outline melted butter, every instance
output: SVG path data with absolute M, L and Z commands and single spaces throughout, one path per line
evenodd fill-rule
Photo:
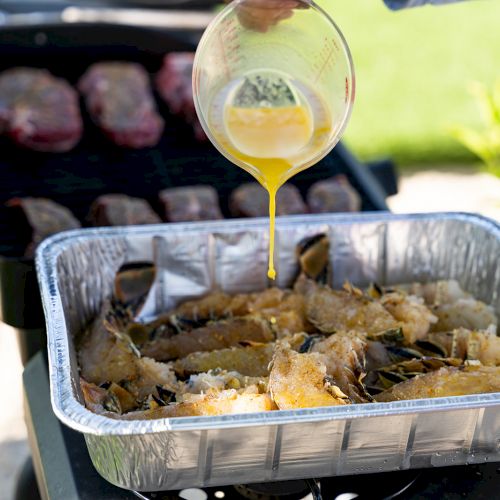
M 260 174 L 260 182 L 269 193 L 269 214 L 270 218 L 269 237 L 269 254 L 268 277 L 273 280 L 277 277 L 274 265 L 274 248 L 276 197 L 277 192 L 293 165 L 285 158 L 297 153 L 309 143 L 313 134 L 313 121 L 309 109 L 305 106 L 290 106 L 274 108 L 241 108 L 228 106 L 225 115 L 225 128 L 231 142 L 235 147 L 231 152 L 237 158 L 252 165 Z
M 227 106 L 225 114 L 225 127 L 229 138 L 234 146 L 243 154 L 254 158 L 269 159 L 278 159 L 290 157 L 298 152 L 308 144 L 313 134 L 313 122 L 310 110 L 305 105 L 296 105 L 273 108 L 268 107 L 246 108 L 240 108 L 232 106 Z
M 284 80 L 279 80 L 280 89 L 278 93 L 266 100 L 266 92 L 254 99 L 255 92 L 244 93 L 252 87 L 244 83 L 236 92 L 226 96 L 223 108 L 222 127 L 213 127 L 213 132 L 221 146 L 258 180 L 269 193 L 269 252 L 268 277 L 273 280 L 277 277 L 274 262 L 276 197 L 279 188 L 293 175 L 312 164 L 312 160 L 322 152 L 331 134 L 332 124 L 329 113 L 321 99 L 311 91 L 306 95 Z

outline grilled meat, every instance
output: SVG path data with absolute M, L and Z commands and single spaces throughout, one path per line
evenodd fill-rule
M 74 217 L 70 210 L 48 199 L 42 198 L 31 198 L 14 198 L 8 201 L 7 205 L 13 212 L 13 216 L 15 229 L 19 236 L 26 244 L 25 256 L 31 258 L 33 257 L 35 249 L 42 240 L 53 234 L 66 230 L 79 228 L 81 223 Z
M 166 54 L 164 58 L 162 67 L 156 78 L 156 86 L 159 93 L 170 109 L 171 113 L 182 117 L 188 124 L 192 126 L 196 139 L 204 142 L 207 138 L 199 121 L 194 106 L 192 86 L 192 70 L 194 58 L 194 53 L 184 52 Z
M 91 206 L 88 219 L 94 226 L 112 226 L 131 225 L 150 224 L 161 223 L 159 216 L 153 210 L 147 201 L 139 198 L 135 198 L 120 194 L 109 194 L 98 197 Z
M 79 141 L 82 135 L 83 125 L 78 102 L 78 96 L 74 89 L 64 80 L 53 76 L 47 70 L 21 67 L 7 70 L 0 74 L 0 133 L 4 132 L 18 145 L 32 150 L 46 152 L 65 152 L 71 150 Z
M 88 111 L 94 121 L 108 138 L 119 146 L 137 149 L 157 145 L 165 124 L 158 113 L 151 89 L 148 76 L 143 67 L 135 63 L 115 62 L 100 62 L 92 65 L 81 78 L 78 84 L 78 88 L 84 97 Z
M 159 193 L 159 197 L 164 209 L 163 215 L 165 220 L 172 222 L 193 221 L 222 219 L 223 217 L 220 209 L 217 191 L 213 187 L 204 185 L 191 186 L 165 189 Z
M 312 213 L 349 212 L 355 212 L 360 210 L 361 206 L 361 200 L 359 195 L 349 183 L 346 177 L 342 175 L 338 175 L 334 177 L 314 183 L 309 189 L 307 195 L 307 202 L 309 209 Z
M 229 204 L 231 214 L 235 217 L 260 217 L 267 216 L 269 212 L 269 200 L 268 195 L 264 188 L 256 182 L 242 184 L 231 193 Z M 276 215 L 283 215 L 304 214 L 308 211 L 304 201 L 297 188 L 290 184 L 285 184 L 278 190 L 276 204 Z

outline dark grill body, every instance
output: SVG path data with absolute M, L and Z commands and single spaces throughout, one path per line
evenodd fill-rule
M 99 196 L 114 193 L 145 199 L 157 214 L 162 214 L 164 209 L 158 195 L 163 189 L 204 184 L 217 188 L 221 212 L 224 217 L 231 217 L 228 200 L 233 189 L 253 179 L 248 173 L 230 163 L 208 141 L 200 142 L 194 138 L 192 125 L 186 122 L 185 117 L 173 114 L 160 96 L 154 93 L 158 112 L 165 122 L 165 127 L 156 146 L 139 149 L 126 149 L 111 142 L 95 124 L 84 103 L 80 103 L 84 127 L 82 139 L 71 152 L 57 154 L 39 153 L 17 147 L 4 135 L 0 135 L 0 299 L 0 319 L 17 328 L 42 328 L 44 324 L 33 262 L 23 257 L 27 244 L 18 237 L 15 221 L 10 215 L 5 203 L 13 197 L 48 198 L 68 208 L 84 226 L 92 225 L 88 218 L 90 207 Z M 40 28 L 17 28 L 3 31 L 0 71 L 21 66 L 43 69 L 75 86 L 89 67 L 98 62 L 121 61 L 140 64 L 152 79 L 161 71 L 165 54 L 193 51 L 202 32 L 182 29 L 160 29 L 91 24 L 73 26 L 53 26 L 41 32 Z M 294 177 L 292 181 L 304 198 L 311 184 L 337 174 L 344 174 L 362 198 L 362 210 L 386 210 L 385 194 L 366 166 L 361 164 L 340 144 L 318 164 Z

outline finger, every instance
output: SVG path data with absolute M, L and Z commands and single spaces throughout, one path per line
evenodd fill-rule
M 278 10 L 274 10 L 252 9 L 243 8 L 239 11 L 239 15 L 243 14 L 246 19 L 252 19 L 256 21 L 256 22 L 261 21 L 262 23 L 266 23 L 270 20 L 277 18 L 284 12 L 288 12 L 289 11 Z
M 279 21 L 287 19 L 293 16 L 293 11 L 283 11 L 274 19 L 277 21 Z
M 253 9 L 270 10 L 290 10 L 298 7 L 302 3 L 295 0 L 241 0 L 238 4 L 237 8 Z
M 251 11 L 241 10 L 238 13 L 238 18 L 242 26 L 250 30 L 265 33 L 268 29 L 270 23 L 266 19 L 259 16 L 255 16 Z
M 244 7 L 242 6 L 238 11 L 238 13 L 243 13 L 247 17 L 256 19 L 260 19 L 264 22 L 269 19 L 275 19 L 284 13 L 293 12 L 289 9 L 261 9 Z

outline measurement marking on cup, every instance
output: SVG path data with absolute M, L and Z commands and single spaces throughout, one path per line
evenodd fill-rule
M 231 76 L 229 68 L 225 49 L 224 44 L 222 40 L 221 32 L 219 30 L 218 35 L 218 40 L 220 48 L 222 55 L 222 62 L 224 67 L 224 71 L 226 78 L 227 81 L 230 81 L 230 76 Z
M 332 46 L 331 46 L 329 51 L 324 60 L 316 76 L 314 83 L 317 83 L 325 69 L 327 65 L 330 61 L 334 53 L 335 49 L 335 45 L 334 45 Z

